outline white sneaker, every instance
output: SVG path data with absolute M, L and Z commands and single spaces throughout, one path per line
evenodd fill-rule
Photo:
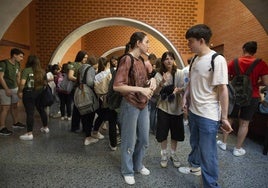
M 242 147 L 239 149 L 238 150 L 235 146 L 233 150 L 233 155 L 238 157 L 241 156 L 245 155 L 246 153 L 246 152 Z
M 95 143 L 97 143 L 99 140 L 92 137 L 87 137 L 84 142 L 84 145 L 89 145 Z
M 227 147 L 227 144 L 222 142 L 223 141 L 219 140 L 217 142 L 218 147 L 223 150 L 225 151 Z
M 72 118 L 71 117 L 67 117 L 67 120 L 70 121 L 71 121 Z
M 161 158 L 160 165 L 162 168 L 166 168 L 168 164 L 168 158 L 167 153 L 163 153 L 162 155 L 161 153 Z
M 144 165 L 143 167 L 139 172 L 140 174 L 145 175 L 149 175 L 150 173 L 150 172 Z
M 65 120 L 65 117 L 61 117 L 61 120 Z
M 175 153 L 173 154 L 171 154 L 170 159 L 173 163 L 174 167 L 178 168 L 181 164 L 178 158 Z
M 20 136 L 19 138 L 22 140 L 27 140 L 28 141 L 33 140 L 33 134 L 29 134 L 27 133 L 25 134 Z
M 178 168 L 179 172 L 180 172 L 184 174 L 192 174 L 198 176 L 202 175 L 201 174 L 201 168 L 200 167 L 196 168 L 192 167 L 180 167 Z
M 39 130 L 44 133 L 49 133 L 49 128 L 47 127 L 43 127 Z
M 97 132 L 94 133 L 94 131 L 91 136 L 94 138 L 99 139 L 104 139 L 104 136 L 99 132 L 95 133 Z
M 130 185 L 134 185 L 135 183 L 135 181 L 134 176 L 124 176 L 124 179 L 126 183 Z
M 115 147 L 112 147 L 109 143 L 109 146 L 112 151 L 116 151 L 117 149 L 116 145 Z

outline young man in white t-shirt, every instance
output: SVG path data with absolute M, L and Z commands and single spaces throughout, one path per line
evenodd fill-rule
M 232 129 L 227 117 L 228 105 L 228 90 L 226 84 L 228 84 L 228 79 L 227 64 L 225 58 L 222 56 L 217 56 L 214 61 L 214 70 L 212 70 L 211 61 L 212 55 L 216 52 L 209 48 L 209 43 L 212 33 L 209 27 L 203 24 L 199 24 L 192 27 L 187 31 L 185 36 L 188 41 L 188 45 L 191 51 L 197 55 L 191 66 L 189 74 L 190 80 L 187 88 L 186 89 L 183 101 L 183 106 L 188 109 L 190 129 L 191 134 L 190 139 L 190 143 L 192 150 L 188 157 L 188 162 L 190 163 L 190 167 L 180 167 L 179 170 L 181 173 L 199 175 L 202 173 L 203 187 L 219 187 L 218 182 L 218 161 L 216 139 L 217 132 L 221 122 L 222 123 L 221 130 L 231 133 Z M 190 100 L 186 101 L 188 97 Z

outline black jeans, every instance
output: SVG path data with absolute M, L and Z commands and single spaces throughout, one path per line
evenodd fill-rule
M 81 119 L 80 114 L 77 108 L 73 102 L 72 120 L 71 123 L 71 131 L 74 132 L 80 129 L 80 121 Z M 76 88 L 74 88 L 71 93 L 72 94 L 70 94 L 73 101 L 74 98 L 74 93 Z M 83 129 L 84 131 L 84 126 Z
M 69 117 L 71 117 L 71 110 L 72 98 L 71 94 L 69 94 L 58 92 L 58 94 L 60 101 L 60 108 L 61 116 L 64 117 L 66 113 L 65 112 L 65 107 L 66 109 L 68 118 Z
M 93 112 L 88 114 L 82 115 L 81 116 L 80 115 L 83 128 L 84 133 L 85 131 L 85 136 L 87 137 L 91 136 L 92 126 L 93 128 L 93 123 L 95 116 L 95 112 Z
M 97 119 L 95 121 L 94 127 L 94 131 L 98 131 L 99 129 L 99 128 L 104 121 L 108 121 L 109 123 L 109 136 L 110 144 L 112 147 L 116 147 L 117 143 L 117 137 L 116 139 L 117 134 L 116 132 L 117 116 L 117 112 L 108 108 L 99 108 L 96 112 L 98 115 Z
M 37 90 L 37 91 L 29 89 L 24 89 L 23 92 L 23 97 L 22 99 L 26 113 L 26 120 L 27 128 L 27 132 L 29 132 L 33 131 L 34 123 L 34 115 L 35 107 L 40 115 L 43 126 L 47 126 L 48 120 L 47 114 L 46 114 L 44 106 L 40 105 L 40 100 L 42 100 L 40 97 L 41 90 Z

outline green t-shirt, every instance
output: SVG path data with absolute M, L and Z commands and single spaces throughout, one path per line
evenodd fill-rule
M 32 67 L 27 67 L 29 68 L 26 68 L 22 71 L 21 78 L 22 79 L 26 80 L 25 86 L 23 87 L 28 88 L 29 88 L 33 89 L 34 87 L 34 76 Z
M 81 63 L 79 62 L 71 62 L 73 63 L 69 63 L 68 66 L 68 70 L 73 70 L 74 72 L 74 76 L 77 77 L 78 71 L 81 66 Z
M 17 76 L 20 71 L 20 65 L 17 61 L 15 64 L 13 64 L 7 59 L 0 62 L 0 72 L 4 72 L 4 79 L 9 89 L 13 89 L 18 87 L 17 84 Z M 0 88 L 3 89 L 2 85 L 0 85 Z

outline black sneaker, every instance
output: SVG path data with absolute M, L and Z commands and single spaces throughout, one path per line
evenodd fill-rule
M 9 130 L 5 127 L 0 130 L 0 135 L 7 136 L 11 135 L 13 132 Z
M 20 122 L 15 123 L 17 124 L 13 124 L 12 128 L 17 128 L 22 129 L 26 127 L 27 126 L 23 124 Z

